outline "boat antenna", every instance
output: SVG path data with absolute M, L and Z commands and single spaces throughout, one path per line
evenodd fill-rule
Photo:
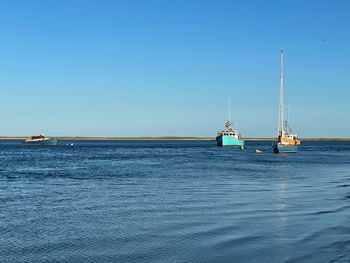
M 229 97 L 228 110 L 228 119 L 230 123 L 230 95 Z

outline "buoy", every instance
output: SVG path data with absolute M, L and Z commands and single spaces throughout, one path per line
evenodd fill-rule
M 257 149 L 256 150 L 255 149 L 256 153 L 262 153 L 262 151 Z
M 244 146 L 242 144 L 240 147 L 240 150 L 244 150 Z

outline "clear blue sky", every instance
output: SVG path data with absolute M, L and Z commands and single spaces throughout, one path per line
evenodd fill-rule
M 30 135 L 41 131 L 48 135 L 98 136 L 215 136 L 218 129 L 222 129 L 227 116 L 227 99 L 231 96 L 232 119 L 238 122 L 238 127 L 245 137 L 272 137 L 276 135 L 278 112 L 280 65 L 280 49 L 285 51 L 285 103 L 291 105 L 291 127 L 302 137 L 350 137 L 350 33 L 350 1 L 202 1 L 159 1 L 10 1 L 0 2 L 0 106 L 1 116 L 0 135 Z

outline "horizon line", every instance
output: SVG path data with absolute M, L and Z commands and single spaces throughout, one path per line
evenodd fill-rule
M 119 137 L 113 136 L 47 136 L 63 140 L 205 140 L 209 141 L 211 140 L 215 140 L 216 137 L 208 137 L 186 136 L 139 136 L 129 137 L 117 136 Z M 346 138 L 334 137 L 311 137 L 307 138 L 300 138 L 300 140 L 305 141 L 350 141 L 350 137 Z M 277 139 L 273 137 L 247 137 L 243 140 L 251 141 L 255 141 L 259 140 L 266 141 L 271 141 Z M 0 140 L 21 140 L 27 138 L 31 136 L 0 136 Z

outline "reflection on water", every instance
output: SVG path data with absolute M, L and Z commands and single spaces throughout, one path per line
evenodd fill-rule
M 349 213 L 350 209 L 350 142 L 304 142 L 298 153 L 281 155 L 271 153 L 271 142 L 248 142 L 244 151 L 233 148 L 218 148 L 213 142 L 187 141 L 103 141 L 99 142 L 77 141 L 73 147 L 67 147 L 63 141 L 56 147 L 22 147 L 15 141 L 0 141 L 0 262 L 44 262 L 48 261 L 69 262 L 349 262 L 350 236 Z M 260 155 L 255 153 L 256 148 L 264 150 Z

